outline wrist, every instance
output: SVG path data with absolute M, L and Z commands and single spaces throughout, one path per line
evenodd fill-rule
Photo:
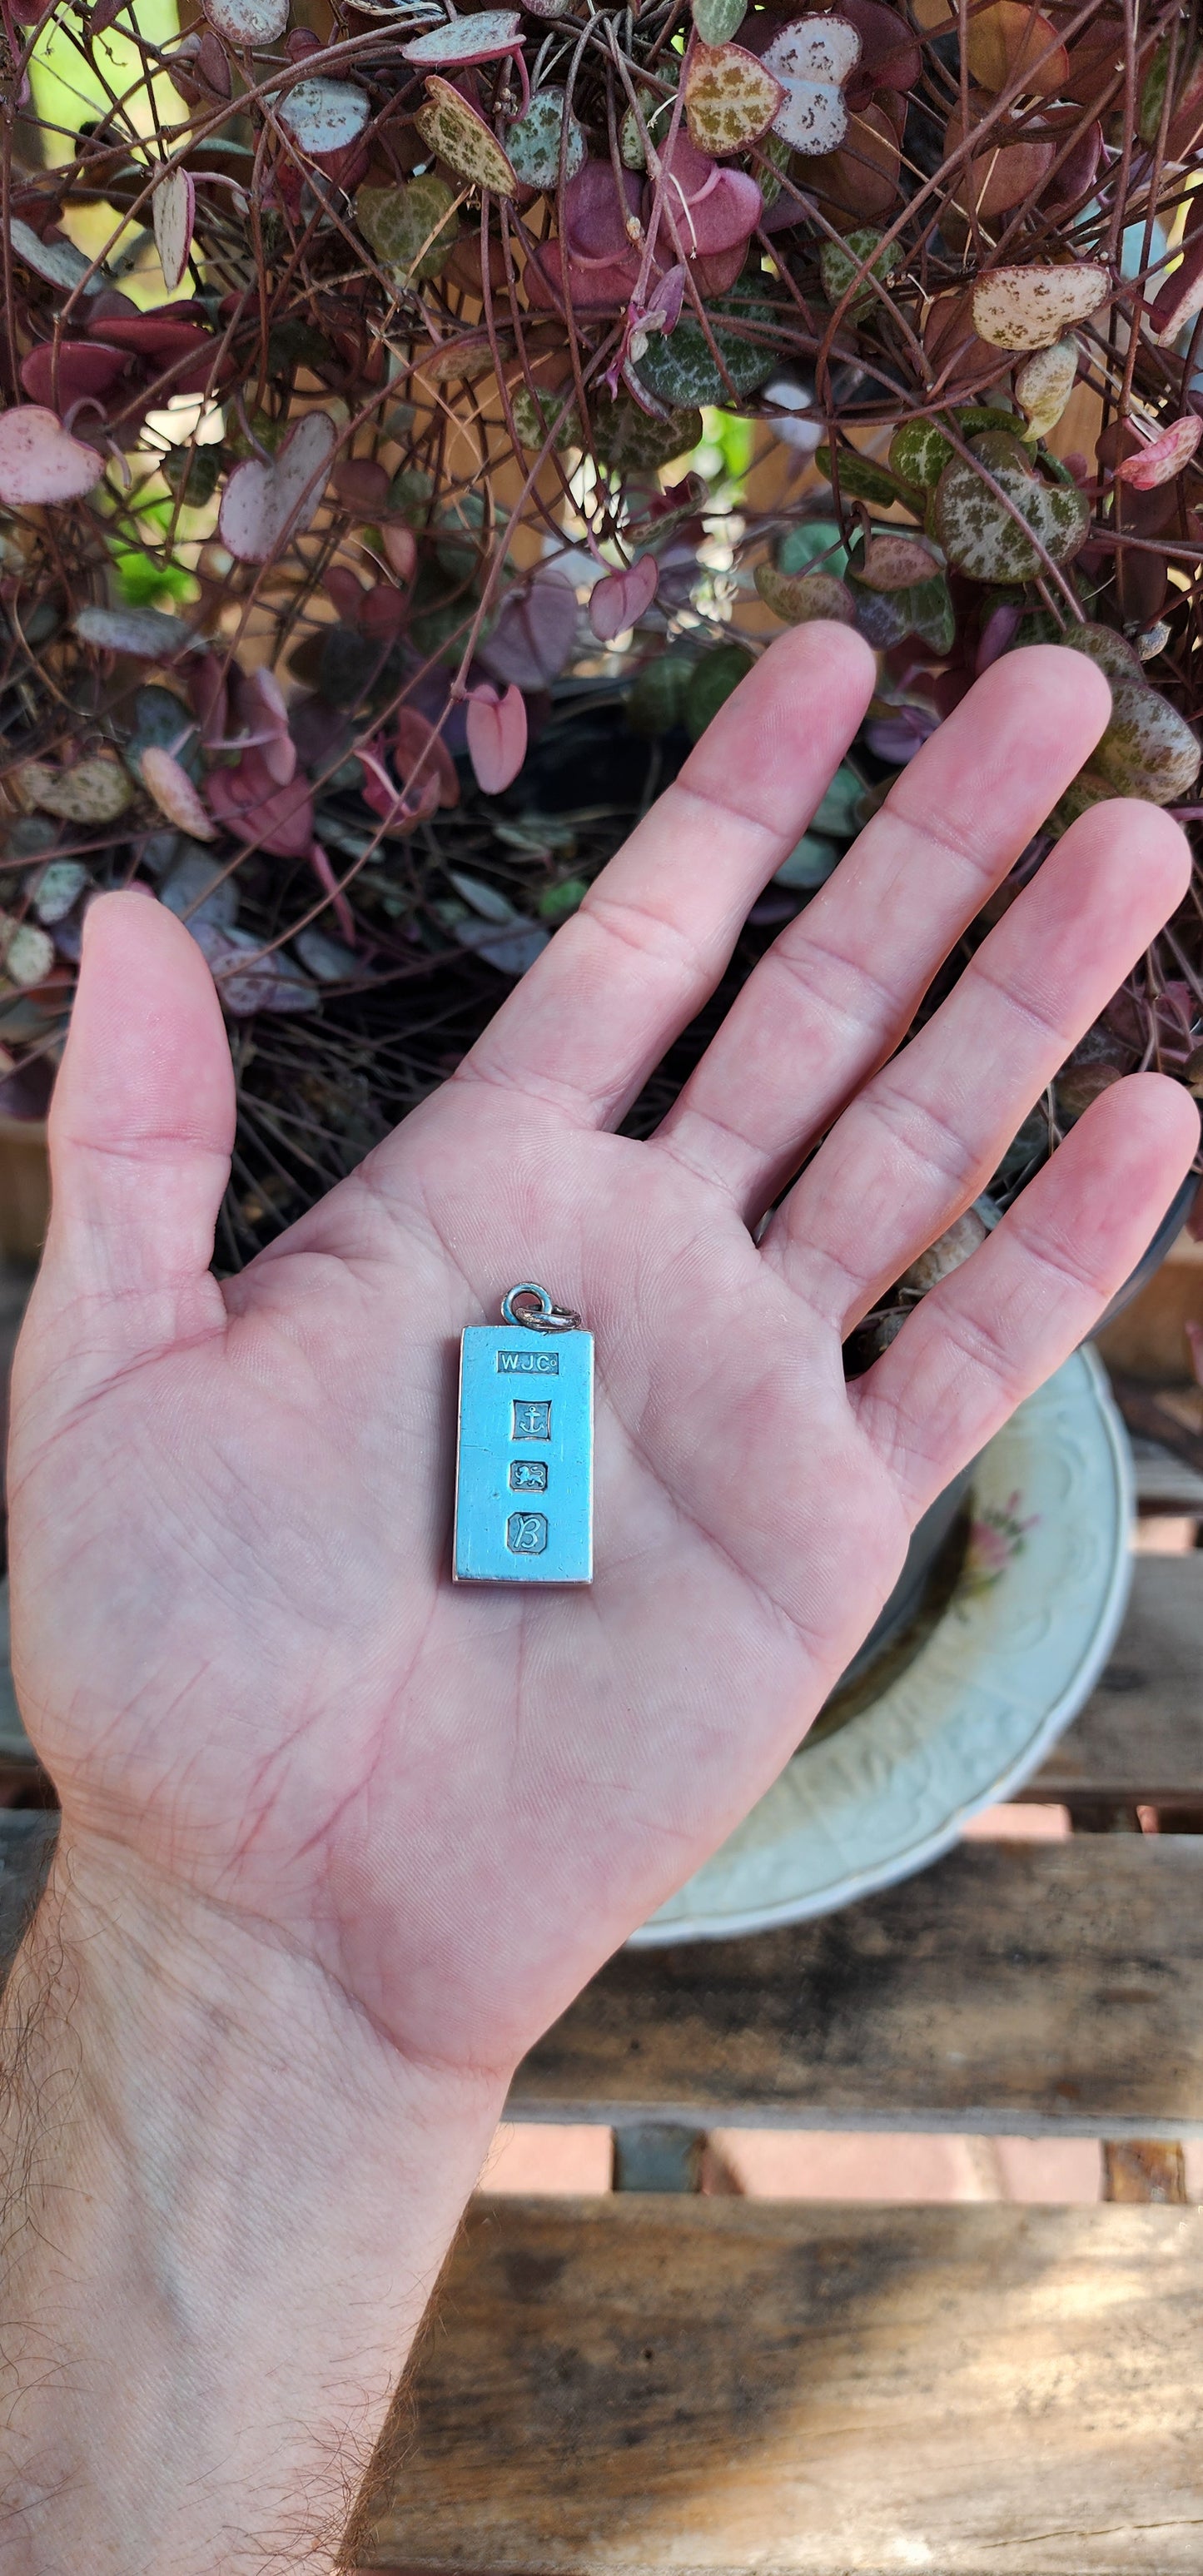
M 9 2406 L 18 2463 L 0 2570 L 74 2570 L 136 2565 L 148 2576 L 329 2564 L 502 2103 L 506 2079 L 407 2062 L 320 1968 L 272 1939 L 161 1887 L 93 1841 L 64 1845 L 6 1998 L 11 2082 L 4 2114 L 11 2194 L 24 2211 L 9 2244 Z

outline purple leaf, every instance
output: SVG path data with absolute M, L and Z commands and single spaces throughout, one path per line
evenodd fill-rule
M 285 786 L 278 785 L 257 748 L 248 750 L 236 768 L 217 768 L 211 771 L 204 786 L 211 811 L 234 834 L 274 855 L 296 857 L 308 855 L 313 833 L 313 807 L 307 784 L 295 778 Z
M 527 749 L 527 721 L 525 704 L 518 686 L 510 685 L 502 696 L 486 682 L 473 692 L 467 707 L 467 734 L 469 754 L 478 785 L 485 793 L 497 794 L 509 786 L 522 768 Z
M 21 385 L 34 403 L 65 413 L 82 400 L 100 400 L 112 387 L 130 364 L 126 350 L 100 342 L 81 340 L 59 342 L 56 354 L 54 342 L 43 342 L 28 352 L 21 364 Z
M 545 687 L 565 669 L 577 637 L 578 610 L 574 587 L 563 574 L 551 569 L 536 572 L 529 583 L 511 592 L 504 602 L 492 634 L 478 651 L 478 659 L 492 679 L 532 690 Z
M 9 506 L 59 503 L 79 498 L 93 489 L 104 473 L 104 460 L 96 451 L 70 436 L 52 410 L 31 404 L 0 413 L 0 501 Z
M 590 626 L 600 642 L 607 643 L 633 626 L 655 599 L 658 583 L 658 564 L 651 554 L 645 553 L 632 564 L 603 578 L 592 590 L 589 605 Z

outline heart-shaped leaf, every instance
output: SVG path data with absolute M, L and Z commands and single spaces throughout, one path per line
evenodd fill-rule
M 52 410 L 31 403 L 0 413 L 0 502 L 11 507 L 60 503 L 83 497 L 102 479 L 105 461 L 95 450 L 72 437 Z
M 433 173 L 425 173 L 402 187 L 361 186 L 355 197 L 355 214 L 360 230 L 379 259 L 396 273 L 403 286 L 438 276 L 458 238 L 455 195 L 446 182 Z
M 592 589 L 589 605 L 589 619 L 593 632 L 600 642 L 609 643 L 634 626 L 654 600 L 658 584 L 658 567 L 654 556 L 646 552 L 629 566 L 604 577 Z
M 515 170 L 485 120 L 451 84 L 432 74 L 426 82 L 426 104 L 416 113 L 415 122 L 425 144 L 470 185 L 486 188 L 501 196 L 512 197 L 518 184 Z
M 956 453 L 950 442 L 933 422 L 921 420 L 904 424 L 893 435 L 888 454 L 889 467 L 902 483 L 918 492 L 933 489 Z
M 382 548 L 390 568 L 400 584 L 407 585 L 413 580 L 417 558 L 417 546 L 415 534 L 407 525 L 385 526 L 381 533 Z
M 290 731 L 287 706 L 274 672 L 261 664 L 245 673 L 236 667 L 233 676 L 233 719 L 240 735 L 251 737 L 274 783 L 283 786 L 291 782 L 297 767 L 296 747 Z M 370 593 L 364 606 L 370 606 Z
M 352 83 L 318 76 L 302 81 L 281 98 L 277 113 L 281 124 L 301 152 L 308 158 L 317 158 L 346 151 L 355 142 L 370 118 L 371 105 L 365 92 Z
M 785 574 L 771 563 L 763 562 L 756 567 L 754 578 L 757 593 L 774 614 L 790 625 L 826 619 L 851 626 L 855 619 L 855 606 L 843 582 L 832 573 L 819 570 L 793 575 Z
M 1110 680 L 1129 686 L 1147 687 L 1142 664 L 1134 647 L 1117 631 L 1092 621 L 1070 623 L 1060 639 L 1064 646 L 1082 652 L 1097 663 Z
M 29 804 L 62 820 L 78 823 L 106 823 L 115 820 L 129 805 L 133 791 L 127 774 L 114 758 L 98 755 L 82 760 L 70 769 L 55 769 L 43 763 L 27 763 L 18 774 L 20 787 Z
M 96 295 L 104 289 L 106 282 L 102 275 L 92 273 L 95 264 L 69 241 L 44 242 L 29 224 L 20 218 L 12 218 L 8 228 L 12 249 L 22 263 L 47 282 L 71 291 L 81 288 L 86 295 Z
M 842 242 L 825 242 L 820 255 L 820 272 L 825 296 L 833 306 L 840 304 L 857 279 L 862 278 L 845 311 L 853 317 L 872 309 L 879 302 L 869 281 L 870 276 L 887 282 L 900 265 L 902 254 L 900 244 L 889 244 L 878 253 L 881 235 L 873 229 L 856 229 Z M 860 277 L 867 268 L 868 276 Z
M 458 69 L 496 59 L 521 49 L 521 23 L 518 11 L 501 9 L 480 11 L 452 19 L 447 23 L 430 29 L 407 42 L 401 49 L 404 59 L 423 68 Z
M 631 399 L 623 395 L 614 403 L 599 398 L 594 408 L 592 423 L 594 451 L 600 462 L 618 475 L 652 472 L 693 450 L 702 440 L 703 424 L 700 410 L 675 411 L 662 421 L 645 412 Z
M 25 989 L 42 983 L 52 970 L 55 962 L 54 944 L 45 930 L 28 923 L 16 922 L 8 915 L 0 914 L 0 961 L 4 977 L 12 984 Z
M 153 231 L 165 282 L 171 293 L 180 285 L 187 271 L 195 214 L 195 185 L 191 174 L 182 167 L 166 173 L 156 186 L 152 200 Z
M 735 36 L 746 15 L 746 0 L 693 0 L 692 15 L 697 34 L 703 43 L 712 47 L 722 46 Z
M 712 47 L 696 40 L 689 59 L 684 91 L 686 119 L 691 140 L 704 153 L 715 156 L 742 151 L 766 132 L 785 103 L 785 87 L 757 57 L 734 43 Z
M 254 48 L 274 43 L 284 32 L 289 18 L 289 0 L 203 0 L 206 15 L 212 28 L 230 43 L 240 48 Z
M 173 862 L 161 883 L 159 897 L 163 904 L 191 927 L 198 918 L 229 928 L 235 924 L 238 910 L 238 889 L 235 875 L 227 872 L 225 861 L 193 843 L 184 843 L 183 854 Z M 206 815 L 206 841 L 215 836 Z
M 1032 262 L 1025 266 L 1005 266 L 979 277 L 972 296 L 972 326 L 978 337 L 995 347 L 1027 351 L 1045 348 L 1096 312 L 1110 291 L 1109 271 L 1098 262 L 1057 264 Z
M 846 81 L 860 59 L 861 41 L 858 31 L 849 21 L 836 15 L 815 15 L 795 19 L 779 30 L 761 57 L 779 79 L 841 84 Z
M 129 366 L 126 350 L 91 339 L 40 343 L 23 358 L 20 371 L 22 387 L 32 401 L 62 416 L 82 400 L 101 401 Z
M 730 405 L 732 387 L 737 396 L 746 396 L 759 388 L 771 373 L 775 360 L 775 351 L 724 326 L 724 318 L 742 313 L 753 326 L 772 325 L 778 309 L 761 296 L 715 299 L 707 312 L 711 335 L 723 367 L 719 367 L 700 325 L 691 313 L 684 314 L 671 334 L 653 335 L 638 362 L 638 377 L 655 397 L 674 410 Z
M 1050 486 L 1006 463 L 991 466 L 993 478 L 1025 522 L 1020 527 L 970 463 L 957 460 L 946 469 L 936 492 L 935 520 L 938 537 L 950 562 L 972 579 L 1007 584 L 1034 579 L 1044 567 L 1034 536 L 1055 564 L 1067 564 L 1087 540 L 1091 507 L 1077 487 Z
M 1018 370 L 1015 379 L 1016 396 L 1025 415 L 1029 436 L 1033 439 L 1045 438 L 1063 415 L 1076 379 L 1078 360 L 1077 343 L 1072 339 L 1064 338 L 1037 352 Z
M 388 508 L 390 478 L 385 467 L 373 458 L 346 458 L 335 466 L 331 479 L 334 491 L 341 505 L 363 517 L 375 520 Z
M 573 652 L 577 634 L 578 610 L 574 585 L 562 574 L 552 569 L 538 571 L 531 580 L 507 594 L 492 632 L 477 655 L 493 679 L 531 689 L 545 687 L 561 673 Z
M 1194 455 L 1203 431 L 1203 415 L 1187 412 L 1136 453 L 1122 460 L 1116 470 L 1116 478 L 1139 491 L 1152 490 L 1174 479 Z
M 782 83 L 787 94 L 773 121 L 773 131 L 801 154 L 814 158 L 836 152 L 845 139 L 849 115 L 841 89 L 860 57 L 860 35 L 849 21 L 831 15 L 795 20 L 779 31 L 761 57 L 763 63 Z
M 274 855 L 292 857 L 307 856 L 313 836 L 313 807 L 307 783 L 298 777 L 282 787 L 275 782 L 258 749 L 250 749 L 235 768 L 214 768 L 205 780 L 205 794 L 212 813 L 234 834 Z
M 177 758 L 166 748 L 152 743 L 141 752 L 140 766 L 143 784 L 167 819 L 195 839 L 205 841 L 215 838 L 215 828 L 195 786 Z
M 566 92 L 560 87 L 548 87 L 535 91 L 521 117 L 507 130 L 506 149 L 515 172 L 524 185 L 541 191 L 559 184 L 562 145 L 565 177 L 572 178 L 586 160 L 585 136 L 576 118 L 567 112 Z
M 971 76 L 981 88 L 995 94 L 1019 79 L 1024 95 L 1053 96 L 1060 92 L 1068 67 L 1068 56 L 1053 25 L 1025 0 L 992 0 L 990 5 L 968 18 L 966 55 Z
M 222 542 L 239 561 L 262 563 L 272 558 L 287 538 L 296 538 L 309 527 L 320 505 L 338 435 L 335 424 L 325 412 L 315 411 L 304 416 L 269 463 L 254 457 L 236 467 L 226 485 L 219 511 L 219 531 Z
M 540 450 L 550 441 L 554 450 L 560 453 L 581 443 L 580 422 L 571 387 L 562 387 L 535 395 L 523 383 L 513 388 L 510 398 L 515 428 L 520 442 L 527 449 Z
M 1112 680 L 1113 713 L 1110 724 L 1090 758 L 1093 765 L 1114 789 L 1164 805 L 1179 801 L 1193 786 L 1200 770 L 1200 746 L 1191 728 L 1171 703 L 1145 684 Z
M 184 651 L 206 652 L 208 640 L 185 627 L 182 621 L 152 608 L 108 608 L 90 605 L 80 610 L 74 619 L 75 630 L 83 642 L 101 650 L 129 653 L 145 659 L 166 664 Z
M 38 920 L 49 926 L 55 925 L 69 914 L 89 881 L 88 869 L 78 861 L 53 861 L 43 869 L 37 880 L 33 901 Z
M 939 569 L 928 548 L 917 538 L 887 530 L 874 533 L 867 541 L 861 559 L 853 565 L 856 576 L 869 588 L 882 592 L 896 592 L 912 588 L 935 577 Z
M 527 746 L 527 714 L 520 688 L 512 683 L 502 695 L 487 682 L 471 693 L 467 706 L 466 725 L 469 756 L 478 785 L 486 793 L 500 793 L 512 783 L 524 764 Z

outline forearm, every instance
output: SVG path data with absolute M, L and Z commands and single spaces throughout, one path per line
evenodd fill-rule
M 328 2568 L 500 2107 L 501 2079 L 449 2077 L 405 2065 L 314 1967 L 206 1912 L 203 1918 L 164 1904 L 91 1851 L 64 1853 L 7 1988 L 3 2034 L 4 2269 L 0 2329 L 7 2453 L 0 2502 L 0 2571 L 15 2576 L 252 2576 Z

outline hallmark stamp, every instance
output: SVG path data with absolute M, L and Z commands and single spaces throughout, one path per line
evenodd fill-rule
M 516 1350 L 498 1349 L 496 1356 L 497 1373 L 506 1374 L 524 1373 L 528 1374 L 559 1375 L 559 1354 L 551 1350 Z
M 514 1399 L 513 1405 L 512 1439 L 551 1439 L 551 1400 L 524 1400 Z
M 509 1516 L 506 1529 L 507 1545 L 513 1554 L 531 1555 L 543 1553 L 547 1546 L 548 1524 L 545 1515 L 531 1512 L 516 1512 Z
M 509 1463 L 509 1486 L 511 1491 L 546 1491 L 548 1483 L 548 1465 L 541 1461 L 517 1460 Z

